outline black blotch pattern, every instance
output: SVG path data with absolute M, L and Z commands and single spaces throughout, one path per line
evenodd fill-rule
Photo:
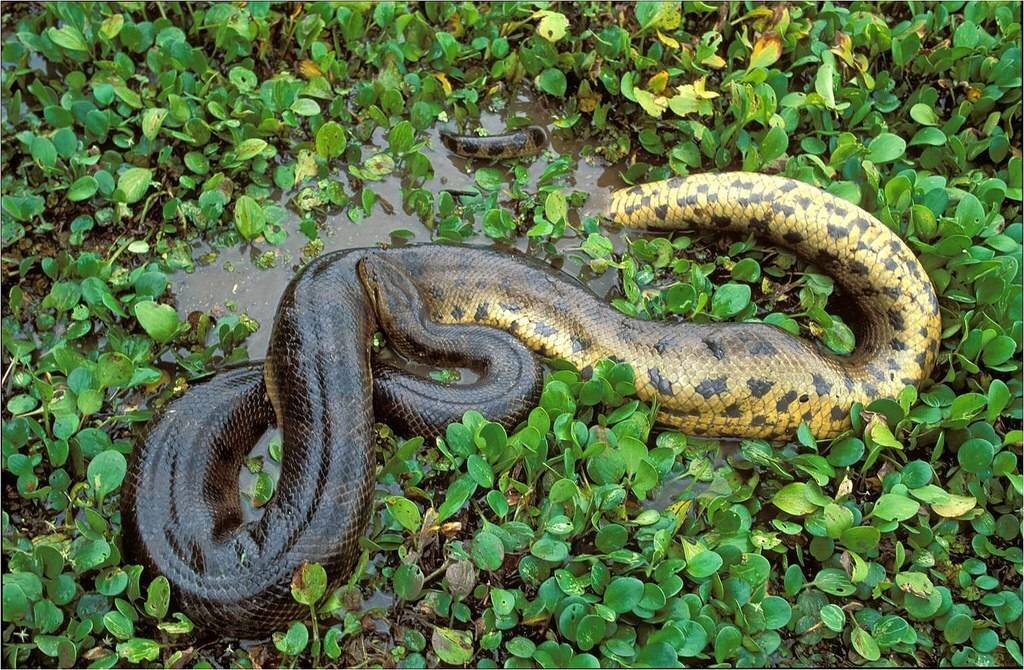
M 708 399 L 713 396 L 723 394 L 727 389 L 727 380 L 725 376 L 718 378 L 707 378 L 695 387 L 696 392 L 706 399 Z
M 866 395 L 871 398 L 875 398 L 878 396 L 878 392 L 877 388 L 873 383 L 865 382 L 863 386 Z
M 899 298 L 901 293 L 899 288 L 894 286 L 887 286 L 882 289 L 886 296 L 892 300 L 895 300 Z
M 712 222 L 716 227 L 721 228 L 726 228 L 730 227 L 732 223 L 732 219 L 729 217 L 718 215 L 714 215 L 712 218 Z
M 781 203 L 776 206 L 777 211 L 787 217 L 795 215 L 796 209 L 788 204 Z
M 783 193 L 787 193 L 792 191 L 798 188 L 798 184 L 792 181 L 788 181 L 779 186 L 779 191 Z
M 787 411 L 789 407 L 798 395 L 796 391 L 790 390 L 780 398 L 776 405 L 777 411 L 782 412 Z
M 748 351 L 753 355 L 774 355 L 778 353 L 776 348 L 770 343 L 761 339 L 753 339 L 748 342 Z
M 668 205 L 666 202 L 655 207 L 654 210 L 656 215 L 659 220 L 664 220 L 667 218 L 668 210 Z
M 661 394 L 669 396 L 675 395 L 671 381 L 662 376 L 658 368 L 648 368 L 648 375 L 651 383 Z
M 461 320 L 465 313 L 463 309 L 460 305 L 455 305 L 451 311 L 451 317 L 457 321 Z
M 752 394 L 755 398 L 760 398 L 767 394 L 774 385 L 774 382 L 766 379 L 749 378 L 746 383 Z
M 898 263 L 894 259 L 890 258 L 886 258 L 883 260 L 883 264 L 886 269 L 890 271 L 894 271 L 898 268 Z
M 701 183 L 696 188 L 697 192 L 702 194 L 706 194 L 710 191 L 710 186 L 705 183 Z
M 802 242 L 804 238 L 802 234 L 796 231 L 790 231 L 784 234 L 783 239 L 788 243 L 792 244 L 796 244 Z
M 902 330 L 905 326 L 905 322 L 901 313 L 890 309 L 887 313 L 887 317 L 889 322 L 892 327 L 898 330 Z
M 869 271 L 869 267 L 861 261 L 856 260 L 852 260 L 849 262 L 849 266 L 852 271 L 858 274 L 866 275 Z
M 487 302 L 483 302 L 478 305 L 474 315 L 474 320 L 479 322 L 483 321 L 487 318 L 488 314 L 489 306 Z
M 724 413 L 726 417 L 733 418 L 737 418 L 742 416 L 742 411 L 739 405 L 735 403 L 733 403 L 726 408 Z
M 716 192 L 710 192 L 707 196 L 708 203 L 715 204 L 719 202 L 719 194 Z
M 573 353 L 578 353 L 590 348 L 591 344 L 591 341 L 585 338 L 573 336 L 570 342 Z
M 914 360 L 918 365 L 919 367 L 923 368 L 925 364 L 927 357 L 927 352 L 922 351 L 917 354 Z
M 899 351 L 904 351 L 907 349 L 906 345 L 903 341 L 898 338 L 893 337 L 890 342 L 890 345 L 894 350 Z
M 720 343 L 712 339 L 704 338 L 702 341 L 712 354 L 716 360 L 723 360 L 725 357 L 725 352 Z
M 799 397 L 799 402 L 804 403 L 808 402 L 810 398 L 809 394 L 804 394 Z
M 821 376 L 815 373 L 816 374 L 812 374 L 812 380 L 816 393 L 820 396 L 826 396 L 830 394 L 832 389 L 832 384 L 830 383 Z
M 830 418 L 835 421 L 840 421 L 847 417 L 848 413 L 846 409 L 840 406 L 834 406 L 830 412 Z
M 500 307 L 506 311 L 514 313 L 522 312 L 522 308 L 518 304 L 512 303 L 500 303 Z
M 751 418 L 751 425 L 757 427 L 763 427 L 766 423 L 766 417 L 763 415 L 757 415 Z
M 559 331 L 554 327 L 542 321 L 539 321 L 534 324 L 534 330 L 540 337 L 548 337 L 554 335 Z
M 810 421 L 813 415 L 813 414 L 809 409 L 802 414 L 802 419 L 805 421 Z
M 663 354 L 675 343 L 675 339 L 673 335 L 666 335 L 661 338 L 655 343 L 655 349 L 659 354 Z
M 796 199 L 797 204 L 804 209 L 808 209 L 812 203 L 812 200 L 808 197 L 803 195 L 799 195 Z
M 828 223 L 826 227 L 828 233 L 832 238 L 839 239 L 844 238 L 848 234 L 848 230 L 844 227 L 839 225 Z

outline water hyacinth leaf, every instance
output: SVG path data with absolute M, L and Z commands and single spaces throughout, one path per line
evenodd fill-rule
M 406 529 L 413 532 L 419 530 L 422 520 L 422 516 L 418 507 L 410 500 L 401 496 L 388 496 L 384 499 L 388 510 L 395 519 Z
M 325 569 L 320 565 L 316 563 L 303 562 L 293 576 L 291 583 L 291 592 L 294 599 L 300 603 L 311 606 L 316 604 L 324 594 L 327 586 L 327 575 Z
M 564 97 L 567 87 L 567 81 L 564 73 L 560 70 L 552 68 L 548 68 L 539 74 L 536 80 L 536 84 L 539 89 L 544 92 L 557 97 Z
M 167 342 L 178 332 L 179 322 L 176 311 L 171 307 L 148 300 L 135 303 L 134 312 L 139 323 L 149 336 L 158 342 L 163 343 Z
M 906 148 L 906 142 L 900 137 L 891 133 L 883 133 L 869 141 L 867 155 L 868 159 L 875 163 L 881 163 L 890 162 L 895 160 L 902 156 Z
M 755 42 L 749 59 L 748 69 L 761 68 L 767 67 L 778 61 L 781 56 L 783 50 L 781 37 L 776 33 L 770 32 L 762 35 Z
M 99 454 L 90 461 L 88 468 L 88 480 L 95 494 L 100 497 L 106 496 L 119 488 L 127 472 L 127 462 L 123 454 L 114 450 L 106 450 Z
M 321 126 L 316 133 L 315 142 L 316 151 L 321 156 L 325 158 L 333 158 L 342 154 L 346 148 L 347 142 L 344 130 L 341 125 L 333 121 L 328 121 Z
M 872 510 L 871 515 L 875 516 L 888 521 L 903 521 L 911 518 L 917 514 L 920 508 L 919 503 L 905 496 L 887 493 L 879 497 Z
M 472 634 L 468 631 L 442 627 L 433 629 L 431 644 L 434 651 L 443 662 L 454 665 L 463 665 L 469 662 L 475 654 Z
M 243 195 L 236 202 L 234 208 L 234 222 L 238 231 L 245 240 L 253 240 L 265 231 L 266 223 L 266 214 L 262 206 L 253 198 L 247 195 Z
M 117 190 L 123 194 L 125 204 L 132 204 L 142 199 L 152 183 L 153 171 L 145 168 L 129 168 L 120 175 L 117 182 Z

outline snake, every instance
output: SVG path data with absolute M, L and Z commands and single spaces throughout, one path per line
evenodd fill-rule
M 291 596 L 291 580 L 305 562 L 321 563 L 335 586 L 351 571 L 371 511 L 375 479 L 374 422 L 405 419 L 414 432 L 442 434 L 442 425 L 479 397 L 481 414 L 513 429 L 536 400 L 541 376 L 529 359 L 539 356 L 569 360 L 585 377 L 597 362 L 608 357 L 632 365 L 637 397 L 654 405 L 658 424 L 696 435 L 785 440 L 805 423 L 817 438 L 830 438 L 850 430 L 850 409 L 927 380 L 938 356 L 941 322 L 936 293 L 922 265 L 898 235 L 858 206 L 805 183 L 784 177 L 735 172 L 691 175 L 614 191 L 603 216 L 625 229 L 686 229 L 735 236 L 754 235 L 809 260 L 833 277 L 861 313 L 854 352 L 844 357 L 766 323 L 635 319 L 620 312 L 575 279 L 528 255 L 490 248 L 433 243 L 395 248 L 358 249 L 325 254 L 311 261 L 290 281 L 278 306 L 266 362 L 220 372 L 170 403 L 135 453 L 122 496 L 126 549 L 142 564 L 169 579 L 178 606 L 197 623 L 238 637 L 256 637 L 303 616 L 306 609 Z M 283 453 L 277 490 L 259 518 L 244 522 L 239 505 L 238 471 L 254 443 L 274 424 L 282 431 Z M 426 353 L 448 362 L 469 360 L 483 370 L 478 388 L 439 385 L 376 361 L 371 342 L 379 329 L 407 354 Z
M 489 160 L 499 160 L 532 155 L 540 151 L 547 145 L 548 139 L 546 130 L 542 126 L 532 125 L 511 132 L 485 136 L 453 133 L 449 131 L 441 131 L 440 136 L 443 145 L 450 151 L 461 156 Z

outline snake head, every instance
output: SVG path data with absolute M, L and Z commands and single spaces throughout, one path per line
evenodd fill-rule
M 407 273 L 380 253 L 370 253 L 357 263 L 357 272 L 371 306 L 376 314 L 381 329 L 391 338 L 411 326 L 408 320 L 412 318 L 422 318 L 424 307 L 420 292 Z

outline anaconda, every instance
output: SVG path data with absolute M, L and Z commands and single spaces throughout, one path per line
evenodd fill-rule
M 639 398 L 658 403 L 657 421 L 693 434 L 786 439 L 805 421 L 818 437 L 832 437 L 848 428 L 850 406 L 894 394 L 927 378 L 937 357 L 940 321 L 935 292 L 922 266 L 898 236 L 857 206 L 791 179 L 742 173 L 696 176 L 633 187 L 614 194 L 605 214 L 614 222 L 629 227 L 683 228 L 758 235 L 811 260 L 834 277 L 864 313 L 856 350 L 849 357 L 836 356 L 772 326 L 759 323 L 697 323 L 635 320 L 610 307 L 573 279 L 523 255 L 480 248 L 433 245 L 327 254 L 311 262 L 290 283 L 279 305 L 263 380 L 255 367 L 220 373 L 173 403 L 140 448 L 127 481 L 123 505 L 128 549 L 172 583 L 177 605 L 201 624 L 235 635 L 258 635 L 303 614 L 288 587 L 303 560 L 322 563 L 335 584 L 350 570 L 370 509 L 374 484 L 373 421 L 390 419 L 375 408 L 370 342 L 376 328 L 474 327 L 502 331 L 538 354 L 566 359 L 583 371 L 609 355 L 633 365 Z M 235 480 L 244 456 L 277 415 L 283 435 L 283 463 L 276 493 L 259 520 L 242 523 Z M 406 304 L 423 316 L 411 325 L 392 318 Z M 474 347 L 469 337 L 458 346 Z

